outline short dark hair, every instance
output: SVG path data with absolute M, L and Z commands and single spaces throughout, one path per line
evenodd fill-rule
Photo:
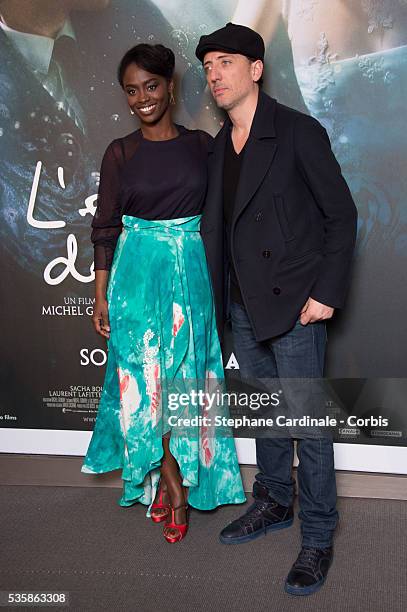
M 160 75 L 170 81 L 173 76 L 175 65 L 175 56 L 172 50 L 160 44 L 154 44 L 140 43 L 127 51 L 121 60 L 118 68 L 117 77 L 122 89 L 123 87 L 123 80 L 125 71 L 130 64 L 134 63 L 148 72 L 152 74 Z
M 263 77 L 263 72 L 262 74 L 262 75 L 258 81 L 256 81 L 260 89 L 263 85 L 264 81 Z M 247 58 L 250 62 L 254 62 L 258 59 L 246 56 Z M 263 71 L 264 73 L 264 61 L 263 63 Z

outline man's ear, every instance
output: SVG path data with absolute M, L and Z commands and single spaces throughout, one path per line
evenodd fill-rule
M 259 81 L 263 73 L 264 65 L 262 61 L 260 60 L 254 60 L 251 65 L 252 77 L 255 82 Z

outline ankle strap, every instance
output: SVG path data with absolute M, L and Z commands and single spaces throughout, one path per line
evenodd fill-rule
M 188 504 L 183 504 L 179 505 L 175 507 L 171 507 L 173 511 L 174 510 L 175 510 L 183 508 L 188 509 Z

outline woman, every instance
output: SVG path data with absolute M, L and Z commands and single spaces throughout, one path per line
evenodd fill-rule
M 192 428 L 184 418 L 201 417 L 209 411 L 191 401 L 177 408 L 177 394 L 203 391 L 224 375 L 216 327 L 212 295 L 204 251 L 199 232 L 200 216 L 205 196 L 207 179 L 206 160 L 210 135 L 175 124 L 171 119 L 170 104 L 173 100 L 174 53 L 161 45 L 138 44 L 126 53 L 119 66 L 118 77 L 132 113 L 139 119 L 141 128 L 125 137 L 113 141 L 106 150 L 102 164 L 98 206 L 93 222 L 92 240 L 95 248 L 96 293 L 93 321 L 97 332 L 108 339 L 108 361 L 105 381 L 94 431 L 82 470 L 89 473 L 99 473 L 121 468 L 124 487 L 119 505 L 128 506 L 138 501 L 150 506 L 147 513 L 156 523 L 165 520 L 164 535 L 168 542 L 181 541 L 187 530 L 187 490 L 189 505 L 202 510 L 214 509 L 218 505 L 245 501 L 233 438 L 225 431 L 220 432 L 208 420 Z

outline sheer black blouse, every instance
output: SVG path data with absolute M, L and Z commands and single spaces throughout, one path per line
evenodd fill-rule
M 113 141 L 107 148 L 102 161 L 96 213 L 93 219 L 91 239 L 94 245 L 94 256 L 95 270 L 101 269 L 110 270 L 117 241 L 122 229 L 122 216 L 127 215 L 152 220 L 180 218 L 201 213 L 206 193 L 207 183 L 207 152 L 212 137 L 202 130 L 189 130 L 177 124 L 178 136 L 172 139 L 163 141 L 153 141 L 145 139 L 140 130 Z

